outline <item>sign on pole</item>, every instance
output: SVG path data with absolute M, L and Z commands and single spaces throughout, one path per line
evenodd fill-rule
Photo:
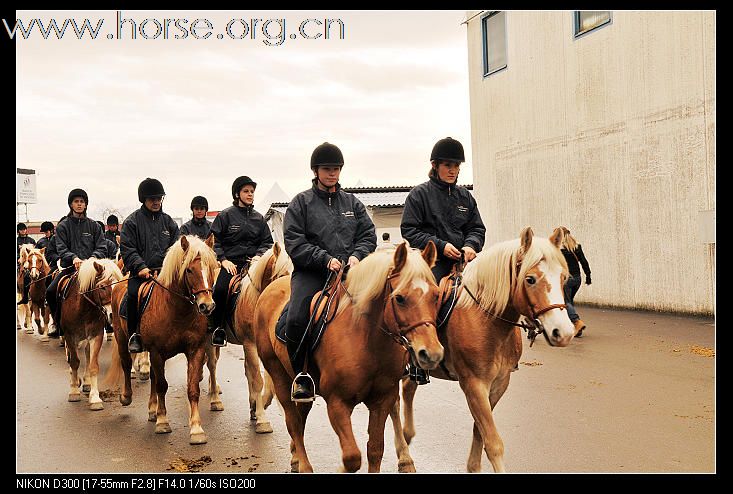
M 17 168 L 16 181 L 17 203 L 37 203 L 36 188 L 36 179 L 35 170 Z

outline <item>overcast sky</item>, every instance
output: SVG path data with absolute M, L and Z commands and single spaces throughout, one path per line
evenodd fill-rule
M 426 181 L 431 149 L 436 140 L 450 135 L 463 143 L 468 161 L 462 168 L 459 183 L 472 183 L 467 55 L 465 11 L 122 11 L 122 18 L 136 21 L 137 39 L 131 39 L 132 22 L 122 25 L 122 39 L 116 39 L 116 11 L 17 11 L 26 29 L 38 17 L 46 26 L 52 17 L 60 27 L 66 18 L 73 18 L 80 27 L 86 17 L 95 29 L 103 18 L 99 38 L 78 40 L 69 25 L 62 40 L 41 37 L 37 24 L 25 40 L 18 31 L 16 73 L 17 167 L 36 170 L 38 203 L 27 206 L 30 221 L 55 220 L 67 213 L 67 194 L 78 186 L 89 192 L 89 216 L 99 220 L 105 208 L 117 208 L 124 216 L 138 207 L 137 186 L 145 176 L 160 179 L 167 193 L 163 210 L 175 217 L 190 218 L 189 202 L 194 195 L 206 196 L 213 211 L 231 205 L 231 184 L 238 175 L 248 175 L 258 182 L 254 207 L 264 213 L 263 200 L 276 181 L 290 197 L 310 186 L 309 159 L 313 148 L 325 141 L 338 145 L 345 156 L 342 186 L 414 185 Z M 339 19 L 344 27 L 344 39 L 339 39 L 338 21 L 331 24 L 330 38 L 304 39 L 298 29 L 306 19 Z M 245 19 L 249 31 L 245 39 L 217 39 L 231 19 Z M 166 40 L 156 27 L 175 17 L 187 33 L 186 39 L 174 39 L 185 32 L 170 21 Z M 311 20 L 302 30 L 310 38 L 325 32 L 325 26 Z M 195 39 L 190 26 L 197 17 L 200 38 L 208 31 L 204 18 L 213 26 L 209 39 Z M 245 26 L 238 20 L 229 27 L 233 36 L 243 35 Z M 261 28 L 267 18 L 269 38 L 264 35 Z M 19 218 L 25 221 L 25 210 L 21 205 Z M 252 28 L 251 18 L 263 19 Z

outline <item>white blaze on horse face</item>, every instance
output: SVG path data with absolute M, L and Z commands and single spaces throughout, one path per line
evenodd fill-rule
M 202 269 L 201 271 L 203 279 L 204 288 L 207 289 L 208 289 L 208 284 L 207 269 L 205 265 L 202 265 Z
M 560 346 L 565 346 L 571 341 L 575 333 L 574 326 L 570 320 L 566 309 L 552 309 L 539 316 L 539 318 L 548 333 L 548 337 L 552 338 L 555 345 Z M 559 265 L 551 270 L 544 259 L 538 266 L 539 270 L 543 273 L 549 289 L 547 295 L 548 300 L 542 306 L 565 304 L 561 281 L 562 269 Z M 557 330 L 557 337 L 554 336 L 554 330 Z
M 425 280 L 416 279 L 412 281 L 412 288 L 415 290 L 420 290 L 423 292 L 423 296 L 428 293 L 429 289 L 429 285 L 428 284 Z

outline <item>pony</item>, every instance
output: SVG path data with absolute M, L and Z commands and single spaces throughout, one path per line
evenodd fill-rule
M 68 401 L 72 402 L 81 401 L 79 386 L 78 370 L 80 361 L 77 352 L 78 346 L 86 340 L 88 351 L 86 371 L 90 379 L 89 406 L 91 410 L 103 410 L 103 403 L 99 395 L 98 382 L 99 364 L 98 359 L 104 333 L 104 326 L 111 313 L 110 303 L 113 283 L 122 279 L 122 274 L 113 261 L 106 259 L 97 259 L 93 257 L 83 261 L 68 283 L 67 297 L 61 306 L 60 323 L 63 329 L 67 358 L 71 372 Z
M 244 364 L 249 394 L 250 420 L 255 421 L 255 432 L 260 434 L 273 432 L 271 424 L 265 419 L 264 410 L 272 401 L 272 388 L 269 377 L 266 373 L 264 381 L 260 368 L 260 362 L 255 341 L 253 322 L 254 307 L 262 291 L 271 283 L 278 278 L 289 275 L 293 268 L 292 261 L 276 241 L 273 246 L 260 256 L 252 259 L 246 276 L 242 277 L 240 294 L 234 310 L 234 325 L 232 329 L 238 341 L 242 342 L 245 357 Z M 219 348 L 212 345 L 207 338 L 207 363 L 210 379 L 209 383 L 210 401 L 212 409 L 223 410 L 223 405 L 214 392 L 219 390 L 216 381 L 216 367 L 219 355 Z
M 46 305 L 46 295 L 47 279 L 51 273 L 51 269 L 44 256 L 45 248 L 39 249 L 31 249 L 27 256 L 24 264 L 25 269 L 29 270 L 31 280 L 31 284 L 29 290 L 29 303 L 30 309 L 41 337 L 41 341 L 48 341 L 47 330 L 49 322 L 49 311 Z M 26 329 L 26 333 L 33 333 L 33 327 Z
M 429 267 L 435 262 L 436 248 L 431 242 L 424 252 L 409 250 L 403 242 L 393 251 L 374 252 L 350 269 L 337 309 L 310 361 L 311 373 L 316 384 L 316 392 L 326 400 L 329 419 L 339 439 L 342 450 L 342 471 L 355 472 L 361 467 L 362 456 L 354 437 L 351 421 L 352 410 L 359 403 L 365 403 L 370 410 L 367 451 L 369 473 L 380 471 L 384 447 L 384 430 L 386 419 L 399 396 L 399 382 L 410 357 L 424 369 L 434 369 L 443 357 L 443 348 L 438 340 L 435 325 L 438 291 Z M 291 384 L 294 374 L 285 344 L 275 338 L 275 325 L 290 294 L 290 277 L 281 277 L 273 282 L 262 292 L 255 306 L 254 322 L 257 350 L 266 370 L 272 378 L 277 398 L 284 410 L 287 428 L 291 438 L 291 470 L 303 472 L 313 472 L 304 444 L 304 427 L 313 402 L 295 404 L 290 399 Z
M 22 300 L 25 287 L 27 282 L 26 275 L 30 270 L 28 259 L 30 254 L 34 249 L 33 244 L 23 244 L 20 248 L 18 262 L 18 267 L 16 279 L 16 303 Z M 33 333 L 31 305 L 30 300 L 26 303 L 17 305 L 16 318 L 16 329 L 19 330 L 25 328 L 25 331 L 28 335 Z M 24 324 L 20 323 L 24 320 Z
M 436 378 L 458 381 L 464 393 L 471 413 L 474 419 L 473 437 L 467 464 L 467 472 L 481 472 L 481 449 L 483 448 L 495 472 L 504 472 L 504 446 L 493 419 L 492 411 L 508 387 L 511 372 L 516 369 L 522 352 L 521 332 L 519 326 L 524 327 L 532 341 L 540 333 L 551 346 L 566 347 L 574 336 L 574 327 L 565 309 L 562 287 L 568 276 L 567 265 L 560 251 L 563 235 L 560 229 L 555 229 L 549 238 L 535 238 L 529 226 L 520 232 L 520 238 L 496 244 L 481 252 L 463 270 L 463 285 L 453 313 L 444 328 L 439 331 L 440 341 L 446 349 L 446 358 L 431 375 Z M 407 446 L 415 435 L 413 415 L 413 400 L 418 385 L 413 381 L 405 379 L 402 386 L 405 423 L 404 429 L 400 428 L 399 406 L 398 402 L 391 414 L 395 435 L 395 446 L 401 461 L 406 461 Z M 529 320 L 531 324 L 518 322 L 521 316 Z
M 214 273 L 217 263 L 211 242 L 205 243 L 196 236 L 183 236 L 168 249 L 158 276 L 141 287 L 142 294 L 152 290 L 148 307 L 139 317 L 139 329 L 143 343 L 149 352 L 151 367 L 150 377 L 151 385 L 148 406 L 148 421 L 156 421 L 155 434 L 172 432 L 167 416 L 165 401 L 168 384 L 165 378 L 165 361 L 180 353 L 186 355 L 188 364 L 187 375 L 187 394 L 190 405 L 189 423 L 190 427 L 190 444 L 204 444 L 208 439 L 202 427 L 198 405 L 205 353 L 205 342 L 207 335 L 207 317 L 215 306 L 212 296 Z M 112 321 L 115 337 L 113 343 L 118 349 L 112 353 L 112 360 L 104 382 L 113 386 L 119 384 L 124 372 L 124 385 L 119 399 L 124 407 L 132 402 L 131 374 L 132 360 L 127 344 L 129 338 L 126 320 L 120 317 L 120 305 L 126 290 L 125 285 L 114 288 L 112 295 Z

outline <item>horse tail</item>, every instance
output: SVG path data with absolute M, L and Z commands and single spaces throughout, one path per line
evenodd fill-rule
M 273 399 L 274 393 L 274 385 L 271 377 L 269 373 L 264 369 L 264 375 L 263 400 L 263 408 L 267 409 L 271 403 Z
M 111 354 L 111 360 L 106 374 L 102 382 L 102 387 L 105 389 L 110 389 L 114 390 L 122 387 L 124 376 L 116 337 L 111 340 L 112 345 Z

